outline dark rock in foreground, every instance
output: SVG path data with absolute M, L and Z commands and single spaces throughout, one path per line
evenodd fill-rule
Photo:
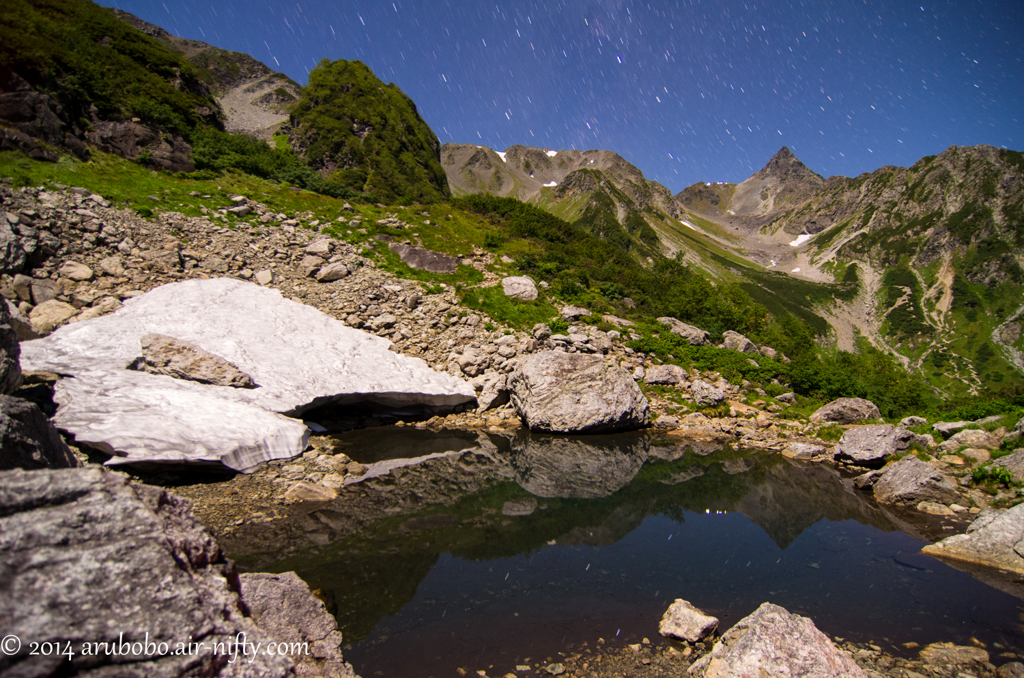
M 690 668 L 689 674 L 697 678 L 757 677 L 788 678 L 811 676 L 818 678 L 866 678 L 866 674 L 849 655 L 841 651 L 807 618 L 792 614 L 780 606 L 764 603 L 755 611 L 727 631 L 709 653 Z
M 650 417 L 649 403 L 629 374 L 619 367 L 607 364 L 601 356 L 574 354 L 551 351 L 528 355 L 509 379 L 512 401 L 521 419 L 531 430 L 562 433 L 593 433 L 635 429 L 648 425 Z
M 260 653 L 230 657 L 244 633 L 245 642 L 266 644 L 276 640 L 243 614 L 236 571 L 204 527 L 194 518 L 186 502 L 157 488 L 129 483 L 124 476 L 98 469 L 9 471 L 0 476 L 0 613 L 5 633 L 20 637 L 22 647 L 15 655 L 0 655 L 0 675 L 171 676 L 237 676 L 268 677 L 293 675 L 290 659 Z M 52 642 L 73 652 L 42 656 L 29 655 L 33 643 Z M 84 644 L 97 649 L 96 654 L 86 655 Z
M 79 466 L 78 461 L 49 420 L 36 404 L 16 397 L 0 395 L 0 470 L 23 469 L 67 468 Z
M 12 323 L 12 319 L 7 305 L 4 300 L 0 299 L 0 395 L 10 394 L 19 388 L 22 382 L 22 374 L 20 364 L 20 345 Z

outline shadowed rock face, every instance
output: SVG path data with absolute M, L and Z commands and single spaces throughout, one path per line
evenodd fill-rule
M 215 279 L 168 284 L 130 301 L 117 313 L 63 327 L 46 338 L 22 344 L 23 362 L 29 369 L 71 375 L 56 386 L 55 399 L 60 406 L 54 420 L 57 427 L 75 434 L 77 439 L 118 457 L 110 463 L 218 463 L 236 470 L 248 470 L 265 460 L 293 457 L 304 449 L 309 432 L 301 422 L 284 417 L 329 404 L 371 403 L 386 407 L 414 407 L 444 411 L 474 399 L 474 390 L 465 382 L 430 369 L 422 360 L 401 356 L 387 350 L 391 342 L 347 326 L 316 309 L 283 299 L 279 292 L 237 280 Z M 261 388 L 242 389 L 208 385 L 123 369 L 138 356 L 140 338 L 152 333 L 170 335 L 221 358 L 251 377 Z
M 20 348 L 18 338 L 14 329 L 6 300 L 0 300 L 0 395 L 5 395 L 11 393 L 19 388 L 22 382 L 22 374 L 20 364 Z M 4 216 L 0 214 L 0 220 Z
M 0 470 L 15 469 L 65 468 L 79 466 L 78 462 L 53 426 L 36 404 L 16 397 L 0 395 Z
M 214 655 L 213 643 L 227 643 L 243 632 L 250 643 L 275 641 L 243 614 L 236 571 L 207 531 L 191 513 L 186 502 L 157 488 L 129 483 L 124 476 L 97 469 L 5 471 L 0 482 L 0 567 L 5 573 L 0 582 L 0 619 L 5 620 L 5 632 L 17 635 L 23 644 L 18 655 L 0 655 L 0 673 L 7 675 L 55 675 L 58 669 L 77 675 L 144 675 L 170 678 L 185 675 L 270 677 L 291 675 L 291 663 L 286 657 L 261 655 L 228 665 L 226 657 Z M 157 649 L 88 655 L 81 653 L 81 643 L 144 643 L 147 639 L 154 643 L 168 643 L 170 652 L 162 655 Z M 31 644 L 47 641 L 73 644 L 76 651 L 68 667 L 64 656 L 29 656 Z M 205 643 L 191 652 L 174 655 L 175 643 L 187 643 Z

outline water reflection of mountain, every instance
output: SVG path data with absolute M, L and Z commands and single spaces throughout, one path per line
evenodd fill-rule
M 521 435 L 511 439 L 481 435 L 473 447 L 347 486 L 340 499 L 325 507 L 272 522 L 246 526 L 221 538 L 226 550 L 244 569 L 295 570 L 333 602 L 347 638 L 354 641 L 368 633 L 383 616 L 395 614 L 412 596 L 443 553 L 469 560 L 487 560 L 537 552 L 549 544 L 597 546 L 617 543 L 650 516 L 663 515 L 685 523 L 687 512 L 738 511 L 763 529 L 780 548 L 787 548 L 803 531 L 823 518 L 833 521 L 853 520 L 888 531 L 894 529 L 892 522 L 829 467 L 796 464 L 776 455 L 753 455 L 722 445 L 653 442 L 649 434 L 578 438 Z M 527 515 L 503 516 L 504 503 L 528 500 L 536 496 L 537 509 Z M 376 429 L 376 448 L 384 451 L 388 430 Z M 463 443 L 462 438 L 434 443 L 430 449 Z M 377 458 L 394 456 L 377 451 Z

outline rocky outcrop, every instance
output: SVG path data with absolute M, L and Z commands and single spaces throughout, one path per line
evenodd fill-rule
M 555 350 L 528 355 L 509 379 L 512 401 L 523 423 L 532 430 L 565 433 L 592 433 L 635 429 L 648 425 L 650 418 L 650 408 L 647 400 L 631 377 L 620 367 L 607 364 L 601 356 L 562 353 Z
M 715 631 L 719 622 L 717 618 L 706 614 L 688 601 L 681 599 L 676 599 L 665 612 L 659 624 L 659 633 L 664 636 L 691 642 L 698 642 Z
M 812 422 L 829 422 L 841 424 L 851 424 L 880 419 L 881 415 L 877 406 L 869 400 L 858 398 L 840 398 L 823 406 L 814 412 L 810 418 Z
M 748 354 L 759 354 L 757 346 L 749 339 L 745 336 L 737 332 L 729 330 L 723 333 L 723 346 L 724 348 Z
M 275 640 L 243 613 L 237 573 L 208 532 L 191 513 L 186 502 L 161 489 L 130 483 L 125 476 L 94 468 L 4 472 L 0 484 L 0 567 L 5 573 L 0 582 L 0 619 L 5 619 L 5 632 L 20 637 L 21 647 L 17 653 L 0 655 L 0 673 L 16 672 L 20 675 L 55 675 L 58 671 L 86 676 L 127 675 L 168 676 L 186 675 L 271 677 L 292 675 L 292 662 L 285 657 L 252 652 L 229 663 L 226 648 L 244 634 L 246 642 L 265 645 Z M 74 655 L 29 656 L 33 643 L 73 644 Z M 82 643 L 102 643 L 124 651 L 82 653 Z M 213 644 L 222 643 L 219 653 Z
M 908 449 L 917 436 L 909 430 L 889 425 L 869 425 L 852 428 L 844 433 L 836 448 L 836 459 L 871 468 L 881 467 L 890 456 L 904 450 Z
M 402 244 L 390 243 L 389 248 L 397 253 L 403 262 L 415 269 L 436 273 L 450 274 L 456 272 L 459 260 L 454 257 L 428 249 Z
M 710 384 L 702 380 L 698 379 L 691 384 L 691 394 L 695 403 L 702 406 L 714 406 L 724 401 L 727 395 L 725 391 Z
M 142 336 L 140 340 L 142 356 L 129 364 L 129 368 L 146 372 L 204 384 L 237 388 L 257 388 L 252 378 L 227 361 L 192 344 L 168 336 L 150 333 Z
M 75 434 L 78 439 L 118 457 L 110 463 L 184 463 L 193 460 L 245 471 L 264 460 L 297 455 L 309 434 L 301 423 L 274 413 L 297 415 L 324 404 L 372 403 L 377 406 L 427 411 L 446 411 L 474 399 L 473 389 L 465 382 L 430 370 L 423 361 L 391 353 L 388 341 L 348 327 L 313 308 L 283 299 L 279 292 L 241 281 L 222 278 L 190 281 L 164 286 L 131 300 L 117 313 L 66 326 L 46 338 L 23 344 L 23 362 L 28 368 L 76 376 L 59 383 L 54 398 L 61 406 L 54 420 L 58 427 Z M 210 386 L 123 369 L 137 357 L 140 338 L 150 333 L 169 334 L 223 358 L 251 376 L 261 388 L 243 389 Z
M 933 556 L 997 569 L 1009 573 L 1024 576 L 1024 504 L 1020 504 L 1005 511 L 986 509 L 973 521 L 965 534 L 955 535 L 923 548 L 923 552 Z
M 688 673 L 695 678 L 721 678 L 747 676 L 770 676 L 774 678 L 795 678 L 813 675 L 817 678 L 866 678 L 866 674 L 849 655 L 838 649 L 808 618 L 790 613 L 780 606 L 765 603 L 723 634 L 710 653 L 692 665 Z
M 308 648 L 306 652 L 300 650 L 288 656 L 294 663 L 296 678 L 357 678 L 351 666 L 344 661 L 340 648 L 342 637 L 335 620 L 327 611 L 323 603 L 314 596 L 307 585 L 293 571 L 280 574 L 248 573 L 240 575 L 241 596 L 258 626 L 280 643 L 285 643 L 291 648 Z
M 87 140 L 102 150 L 135 161 L 141 161 L 172 172 L 191 172 L 195 170 L 195 165 L 191 158 L 192 150 L 190 146 L 181 136 L 163 131 L 156 127 L 132 121 L 96 121 L 92 129 L 86 135 Z
M 937 447 L 939 451 L 945 453 L 955 452 L 964 447 L 989 450 L 998 449 L 1000 444 L 1000 440 L 997 436 L 985 431 L 976 429 L 965 429 L 956 433 Z
M 38 406 L 23 399 L 0 394 L 0 470 L 21 469 L 65 468 L 79 466 L 78 461 L 50 422 Z
M 946 505 L 959 501 L 963 501 L 956 488 L 933 467 L 913 456 L 908 456 L 885 468 L 882 474 L 874 484 L 874 497 L 879 503 L 907 507 L 915 507 L 922 502 L 933 502 Z
M 669 326 L 671 332 L 686 339 L 692 345 L 710 345 L 710 336 L 708 332 L 696 327 L 682 322 L 672 317 L 660 317 L 656 320 L 665 325 Z
M 1019 482 L 1024 482 L 1024 449 L 1016 449 L 1013 453 L 995 460 L 991 466 L 1006 468 L 1012 473 L 1014 481 Z

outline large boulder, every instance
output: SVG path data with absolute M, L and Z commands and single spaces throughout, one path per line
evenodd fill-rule
M 665 612 L 659 624 L 659 633 L 664 636 L 692 642 L 696 642 L 713 633 L 717 627 L 719 620 L 712 616 L 706 614 L 688 601 L 681 599 L 676 599 Z
M 729 330 L 723 333 L 723 346 L 724 348 L 748 354 L 759 354 L 757 346 L 749 339 L 745 336 L 737 332 Z
M 293 571 L 280 574 L 248 573 L 240 575 L 241 596 L 259 627 L 277 640 L 290 648 L 307 647 L 309 652 L 298 651 L 288 655 L 296 665 L 296 677 L 301 678 L 323 676 L 333 678 L 356 678 L 353 668 L 344 661 L 340 648 L 342 638 L 335 621 L 322 602 L 313 595 L 308 586 Z
M 714 386 L 702 380 L 698 379 L 691 384 L 691 396 L 696 404 L 703 406 L 714 406 L 724 401 L 727 395 L 725 391 Z
M 601 356 L 550 351 L 535 353 L 523 358 L 508 380 L 512 401 L 521 419 L 531 430 L 565 433 L 591 433 L 635 429 L 648 425 L 650 418 L 650 404 L 629 374 L 619 366 L 607 364 Z
M 535 283 L 531 278 L 524 276 L 514 276 L 502 278 L 502 286 L 504 294 L 511 298 L 530 301 L 538 299 L 538 291 Z
M 63 468 L 79 466 L 78 461 L 43 412 L 33 403 L 13 396 L 0 395 L 0 470 L 19 469 Z
M 709 333 L 697 327 L 682 322 L 672 317 L 658 317 L 657 321 L 668 326 L 671 332 L 686 339 L 692 345 L 709 345 L 711 342 Z
M 20 365 L 20 349 L 19 340 L 5 299 L 0 298 L 0 396 L 12 393 L 22 385 L 22 373 Z
M 998 449 L 1000 445 L 1000 441 L 999 437 L 991 433 L 977 429 L 963 429 L 956 433 L 938 446 L 939 452 L 946 453 L 952 453 L 964 447 L 970 448 L 991 450 Z
M 847 461 L 860 466 L 873 467 L 881 467 L 889 456 L 908 449 L 917 436 L 909 430 L 889 425 L 868 425 L 853 428 L 845 432 L 839 442 L 836 451 L 836 460 Z
M 1012 453 L 996 460 L 992 464 L 992 466 L 1006 468 L 1012 473 L 1014 481 L 1019 482 L 1024 482 L 1024 449 L 1017 449 Z
M 881 415 L 877 406 L 869 400 L 858 398 L 840 398 L 823 406 L 814 412 L 810 418 L 812 422 L 829 422 L 841 424 L 852 424 L 880 419 Z
M 906 507 L 915 507 L 920 503 L 925 501 L 948 505 L 962 500 L 955 487 L 933 467 L 913 456 L 908 456 L 885 468 L 874 485 L 874 497 L 879 503 Z
M 2 472 L 0 476 L 0 597 L 0 619 L 4 620 L 3 632 L 20 638 L 20 650 L 0 656 L 0 675 L 154 676 L 167 678 L 192 675 L 264 678 L 292 675 L 292 662 L 286 657 L 257 652 L 228 663 L 225 651 L 215 652 L 214 643 L 233 644 L 244 633 L 246 642 L 266 644 L 276 640 L 244 615 L 236 570 L 184 501 L 159 488 L 131 483 L 125 476 L 96 468 Z M 71 658 L 58 654 L 30 656 L 33 645 L 46 642 L 74 648 Z M 83 642 L 102 649 L 90 655 L 82 651 Z
M 708 654 L 691 666 L 689 673 L 696 678 L 733 678 L 770 676 L 774 678 L 794 678 L 808 676 L 819 678 L 866 678 L 864 671 L 856 664 L 851 656 L 837 648 L 828 637 L 818 630 L 810 619 L 790 613 L 780 606 L 765 603 L 727 631 Z
M 1024 504 L 1019 504 L 1013 508 L 1003 511 L 988 509 L 982 512 L 972 523 L 965 534 L 955 535 L 923 548 L 924 553 L 939 557 L 993 568 L 1018 575 L 1024 576 Z
M 64 326 L 47 338 L 22 343 L 22 364 L 26 369 L 72 375 L 58 384 L 54 397 L 60 407 L 54 419 L 57 427 L 75 434 L 76 438 L 116 456 L 114 463 L 187 463 L 192 459 L 206 463 L 222 463 L 237 470 L 250 469 L 262 461 L 291 457 L 302 451 L 308 432 L 300 421 L 279 415 L 298 416 L 322 405 L 363 403 L 426 413 L 445 412 L 474 399 L 473 387 L 461 380 L 432 370 L 421 360 L 392 353 L 389 341 L 349 327 L 314 308 L 284 299 L 278 291 L 232 279 L 193 280 L 166 285 L 130 300 L 116 313 Z M 258 384 L 260 388 L 245 389 L 206 385 L 124 369 L 138 357 L 141 337 L 151 333 L 172 336 L 228 361 Z

